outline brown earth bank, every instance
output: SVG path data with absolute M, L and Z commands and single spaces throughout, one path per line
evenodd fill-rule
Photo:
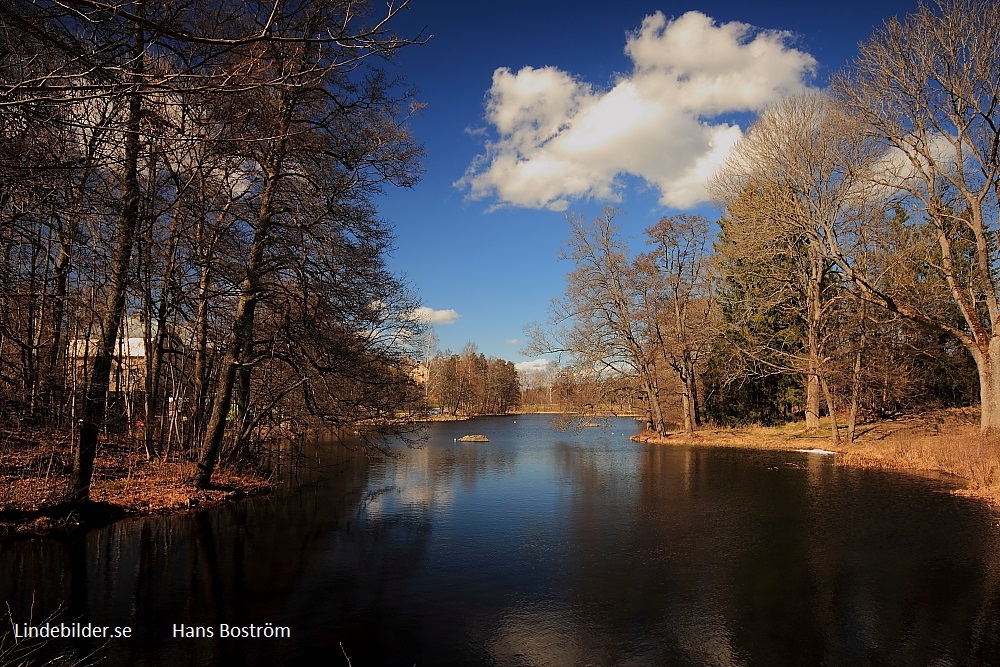
M 952 477 L 961 486 L 952 493 L 984 500 L 1000 512 L 1000 441 L 979 437 L 979 409 L 963 408 L 928 412 L 858 425 L 855 443 L 847 444 L 845 428 L 841 428 L 841 444 L 834 443 L 828 420 L 823 420 L 823 429 L 807 432 L 801 422 L 777 427 L 701 428 L 693 433 L 673 432 L 662 436 L 647 432 L 631 437 L 635 441 L 651 443 L 778 450 L 822 449 L 836 453 L 836 460 L 839 465 L 913 472 L 917 474 L 936 473 Z
M 251 495 L 266 493 L 274 488 L 273 482 L 255 471 L 243 471 L 223 467 L 216 472 L 213 488 L 201 491 L 193 486 L 196 464 L 176 456 L 148 461 L 135 443 L 103 442 L 100 447 L 92 485 L 90 502 L 74 503 L 64 501 L 73 453 L 71 444 L 63 434 L 51 433 L 0 431 L 0 540 L 20 537 L 43 536 L 66 536 L 128 516 L 166 514 L 203 508 Z

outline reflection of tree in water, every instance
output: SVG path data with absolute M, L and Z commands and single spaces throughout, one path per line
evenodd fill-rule
M 998 535 L 973 511 L 943 494 L 929 494 L 927 486 L 841 469 L 817 458 L 644 446 L 637 475 L 630 480 L 628 468 L 603 453 L 567 445 L 554 448 L 554 456 L 570 490 L 565 561 L 556 569 L 550 595 L 506 611 L 492 639 L 493 654 L 501 663 L 522 654 L 530 662 L 572 661 L 611 664 L 635 661 L 639 664 L 927 664 L 940 659 L 952 664 L 986 664 L 998 644 Z
M 328 479 L 291 493 L 185 516 L 120 522 L 74 543 L 28 542 L 5 545 L 0 564 L 10 574 L 0 591 L 17 611 L 36 597 L 39 611 L 64 603 L 68 611 L 102 625 L 133 625 L 138 640 L 112 643 L 107 663 L 113 665 L 238 664 L 308 664 L 312 655 L 339 655 L 341 641 L 354 664 L 699 664 L 988 664 L 1000 643 L 997 618 L 1000 529 L 961 501 L 880 473 L 840 469 L 814 456 L 614 444 L 599 437 L 583 443 L 566 441 L 538 450 L 448 446 L 414 450 L 394 462 L 325 453 Z M 290 625 L 295 640 L 283 645 L 181 641 L 170 638 L 171 625 L 264 622 Z M 516 496 L 530 497 L 514 509 L 505 505 Z M 472 522 L 471 530 L 441 516 Z M 475 493 L 461 492 L 486 480 Z
M 408 450 L 400 461 L 381 466 L 376 474 L 381 483 L 398 487 L 398 502 L 432 507 L 452 503 L 457 478 L 465 489 L 474 489 L 478 476 L 513 473 L 516 467 L 518 458 L 516 450 L 504 449 L 487 445 L 471 444 L 445 448 L 430 447 Z
M 645 447 L 637 457 L 635 450 L 597 451 L 571 446 L 556 446 L 555 455 L 560 469 L 567 474 L 571 496 L 565 608 L 573 611 L 574 619 L 565 629 L 574 635 L 573 646 L 577 655 L 592 662 L 613 664 L 633 659 L 672 664 L 738 664 L 719 593 L 724 573 L 710 559 L 735 551 L 741 538 L 737 532 L 717 531 L 714 503 L 725 503 L 725 497 L 700 499 L 691 493 L 691 483 L 704 485 L 708 481 L 698 454 L 664 447 Z
M 982 508 L 941 493 L 931 494 L 926 486 L 907 478 L 889 479 L 885 474 L 869 471 L 848 471 L 832 468 L 834 474 L 826 491 L 828 502 L 809 505 L 810 523 L 821 528 L 808 532 L 808 559 L 815 589 L 816 630 L 824 630 L 824 660 L 832 664 L 888 663 L 903 664 L 992 664 L 1000 641 L 996 612 L 1000 594 L 1000 534 L 994 522 L 983 521 Z M 894 485 L 891 493 L 874 493 L 889 481 Z
M 36 607 L 53 609 L 66 600 L 74 618 L 106 625 L 132 625 L 135 637 L 131 642 L 120 640 L 109 644 L 108 665 L 244 664 L 265 665 L 290 664 L 316 650 L 339 651 L 338 640 L 325 622 L 345 608 L 366 606 L 365 598 L 374 591 L 392 589 L 391 584 L 374 585 L 406 571 L 408 562 L 418 563 L 427 527 L 407 521 L 360 519 L 356 509 L 366 490 L 370 461 L 347 451 L 326 454 L 332 458 L 328 484 L 308 486 L 283 496 L 263 497 L 194 514 L 118 522 L 74 542 L 22 542 L 0 552 L 0 562 L 10 574 L 0 590 L 14 610 L 29 609 L 34 595 Z M 292 627 L 294 641 L 281 644 L 175 640 L 171 635 L 172 625 L 260 624 L 267 622 Z

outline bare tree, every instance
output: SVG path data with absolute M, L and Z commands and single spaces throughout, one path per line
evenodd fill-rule
M 644 305 L 654 343 L 665 363 L 675 374 L 680 386 L 684 429 L 689 432 L 701 425 L 697 370 L 703 354 L 708 351 L 716 333 L 714 299 L 710 270 L 712 234 L 710 223 L 704 217 L 695 215 L 676 215 L 663 218 L 654 226 L 646 230 L 647 243 L 654 246 L 654 250 L 637 258 L 635 265 L 642 285 Z
M 139 312 L 145 320 L 145 439 L 148 453 L 153 454 L 152 416 L 162 410 L 168 340 L 187 329 L 194 348 L 196 424 L 208 406 L 206 385 L 214 351 L 230 352 L 224 378 L 235 364 L 239 377 L 237 403 L 246 408 L 259 347 L 254 332 L 254 308 L 288 264 L 272 260 L 306 250 L 292 248 L 294 228 L 315 239 L 339 224 L 340 239 L 354 239 L 374 256 L 387 248 L 387 229 L 376 221 L 370 199 L 382 183 L 411 184 L 419 151 L 402 126 L 408 97 L 390 95 L 396 84 L 367 64 L 420 40 L 399 38 L 388 23 L 407 3 L 389 3 L 381 16 L 350 0 L 303 3 L 226 2 L 167 5 L 134 0 L 105 2 L 90 0 L 0 2 L 0 126 L 10 145 L 28 145 L 40 128 L 79 128 L 62 159 L 37 160 L 38 152 L 5 152 L 4 171 L 52 180 L 73 174 L 72 201 L 92 208 L 59 206 L 55 196 L 41 197 L 9 179 L 0 186 L 0 212 L 25 219 L 31 244 L 0 242 L 6 249 L 39 248 L 31 275 L 47 280 L 24 303 L 35 339 L 23 339 L 21 367 L 35 386 L 43 350 L 54 364 L 63 342 L 63 321 L 91 321 L 77 334 L 87 350 L 78 445 L 69 497 L 87 500 L 100 432 L 105 426 L 127 316 Z M 238 333 L 234 345 L 210 344 L 211 329 L 231 296 Z M 64 309 L 75 267 L 81 300 L 92 305 L 86 319 Z M 249 256 L 249 281 L 227 294 L 225 285 Z M 347 247 L 331 233 L 326 238 L 333 253 Z M 11 285 L 6 269 L 19 261 L 7 252 L 2 280 Z M 21 192 L 28 193 L 19 212 L 8 205 Z M 7 358 L 3 343 L 14 337 L 0 337 L 0 362 Z M 371 285 L 396 290 L 391 280 Z M 222 403 L 232 400 L 227 392 L 218 392 Z M 39 214 L 59 210 L 65 218 Z M 371 301 L 372 289 L 359 292 Z
M 376 71 L 360 76 L 359 45 L 354 43 L 352 6 L 335 1 L 314 3 L 299 15 L 287 18 L 276 34 L 285 38 L 269 45 L 261 66 L 265 71 L 290 72 L 278 89 L 261 88 L 251 91 L 256 111 L 247 117 L 248 128 L 263 128 L 266 138 L 248 142 L 248 164 L 253 165 L 245 176 L 251 187 L 252 212 L 242 227 L 246 262 L 237 272 L 231 326 L 223 345 L 216 391 L 208 421 L 196 484 L 203 488 L 209 486 L 222 449 L 223 438 L 234 407 L 246 425 L 253 369 L 262 358 L 256 329 L 258 307 L 276 293 L 276 284 L 283 272 L 301 275 L 329 252 L 335 252 L 333 266 L 324 266 L 341 282 L 341 289 L 356 287 L 355 299 L 372 295 L 362 280 L 367 250 L 374 249 L 377 256 L 385 247 L 385 231 L 375 217 L 369 198 L 385 184 L 404 186 L 414 183 L 420 151 L 399 121 L 401 101 L 391 96 L 391 83 Z M 310 35 L 337 25 L 341 35 L 336 42 L 319 45 L 310 43 Z M 358 304 L 345 312 L 358 312 L 369 304 Z
M 998 298 L 997 212 L 1000 202 L 1000 125 L 996 122 L 1000 100 L 1000 5 L 988 0 L 944 0 L 936 5 L 924 4 L 903 19 L 891 19 L 859 48 L 859 56 L 833 86 L 861 134 L 879 148 L 883 159 L 870 170 L 871 181 L 888 194 L 898 197 L 913 214 L 910 227 L 928 226 L 935 248 L 923 258 L 928 275 L 943 286 L 942 299 L 929 307 L 905 289 L 894 289 L 852 267 L 844 247 L 830 247 L 850 277 L 869 299 L 905 317 L 940 328 L 955 337 L 971 354 L 979 370 L 982 434 L 1000 430 L 1000 305 Z M 958 324 L 947 315 L 950 309 L 961 314 Z
M 605 378 L 628 377 L 635 382 L 646 403 L 648 427 L 661 434 L 666 430 L 657 360 L 663 357 L 654 348 L 642 285 L 626 247 L 614 222 L 617 212 L 609 207 L 590 222 L 581 216 L 570 218 L 570 236 L 561 257 L 572 262 L 574 268 L 567 276 L 567 287 L 564 297 L 552 303 L 552 327 L 548 331 L 536 330 L 528 347 L 529 354 L 568 352 L 583 372 Z
M 834 441 L 839 439 L 835 405 L 825 366 L 829 356 L 827 345 L 836 311 L 845 295 L 839 264 L 829 256 L 829 247 L 853 242 L 856 250 L 860 236 L 854 233 L 860 224 L 871 220 L 867 199 L 861 196 L 856 170 L 859 153 L 825 94 L 810 92 L 786 99 L 765 110 L 753 124 L 710 184 L 713 195 L 726 204 L 727 215 L 732 221 L 731 233 L 745 238 L 735 246 L 741 253 L 763 243 L 772 257 L 785 257 L 784 268 L 772 276 L 775 286 L 796 293 L 804 336 L 801 357 L 793 356 L 788 367 L 804 374 L 806 386 L 806 428 L 818 429 L 821 395 L 826 399 Z

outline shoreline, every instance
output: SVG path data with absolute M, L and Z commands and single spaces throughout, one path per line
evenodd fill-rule
M 66 537 L 125 518 L 187 513 L 275 491 L 280 484 L 260 471 L 220 468 L 213 489 L 199 490 L 192 486 L 196 463 L 177 459 L 148 461 L 137 453 L 134 443 L 102 443 L 89 503 L 72 503 L 63 501 L 71 447 L 53 433 L 20 434 L 0 433 L 0 541 L 37 537 Z M 700 428 L 693 433 L 671 432 L 662 437 L 648 431 L 631 437 L 631 441 L 664 446 L 674 445 L 784 451 L 827 450 L 838 465 L 946 476 L 960 485 L 950 493 L 977 499 L 1000 512 L 1000 447 L 980 440 L 975 411 L 954 409 L 859 425 L 855 443 L 834 445 L 828 428 L 808 433 L 800 423 L 776 427 Z M 463 421 L 446 418 L 426 421 Z
M 56 433 L 6 433 L 0 434 L 0 543 L 13 539 L 40 537 L 66 537 L 128 517 L 167 515 L 194 511 L 274 491 L 278 486 L 272 479 L 258 472 L 222 467 L 218 470 L 212 489 L 198 490 L 192 484 L 197 465 L 178 456 L 148 461 L 133 443 L 105 442 L 101 444 L 91 488 L 90 500 L 82 503 L 65 501 L 72 447 Z
M 951 409 L 858 425 L 855 443 L 847 444 L 843 426 L 841 432 L 844 441 L 834 444 L 828 421 L 824 420 L 820 430 L 807 432 L 801 423 L 775 427 L 701 428 L 690 434 L 680 431 L 661 436 L 648 431 L 631 437 L 631 441 L 651 444 L 780 451 L 822 451 L 834 457 L 838 466 L 886 470 L 924 476 L 935 475 L 954 481 L 959 487 L 950 490 L 951 494 L 980 500 L 996 512 L 1000 509 L 1000 443 L 983 442 L 978 431 L 978 413 L 968 409 Z

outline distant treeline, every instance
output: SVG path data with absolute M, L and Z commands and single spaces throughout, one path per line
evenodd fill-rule
M 487 358 L 470 345 L 459 354 L 439 353 L 425 361 L 425 387 L 428 409 L 451 415 L 489 415 L 504 414 L 518 407 L 521 399 L 519 378 L 517 370 L 512 362 L 493 357 Z

